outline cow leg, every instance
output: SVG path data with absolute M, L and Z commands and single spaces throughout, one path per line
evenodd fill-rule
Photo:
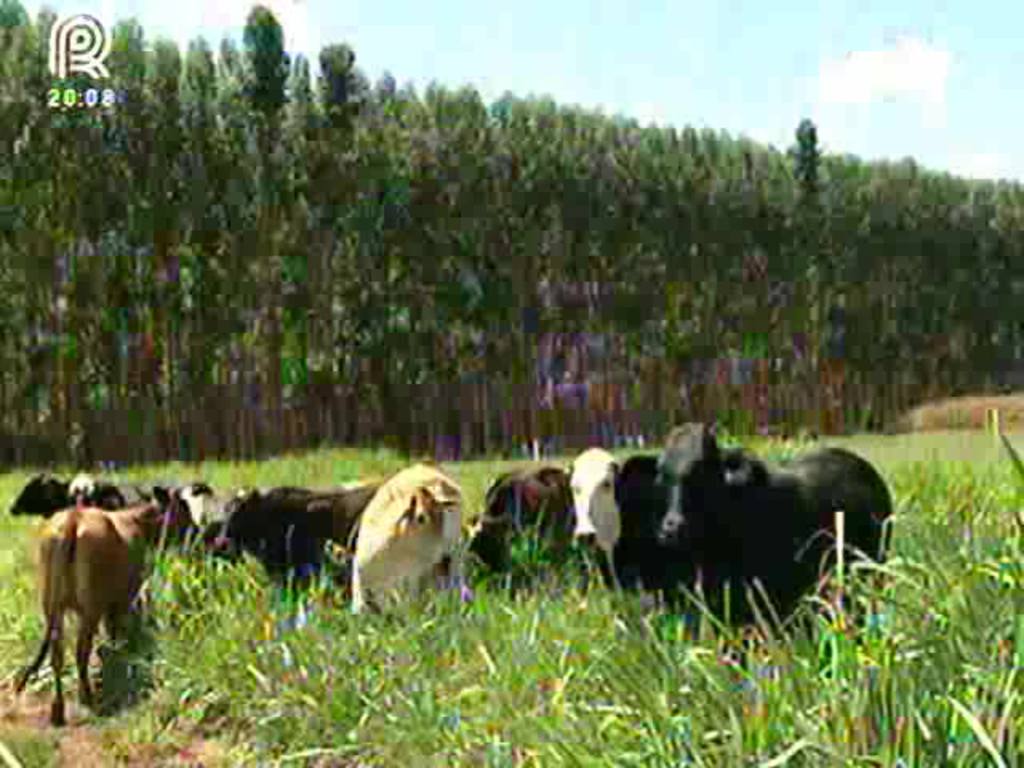
M 85 706 L 92 708 L 94 704 L 94 698 L 89 679 L 88 668 L 95 636 L 99 623 L 99 616 L 84 616 L 80 618 L 76 649 L 76 662 L 79 676 L 80 698 Z
M 115 644 L 120 635 L 120 618 L 117 609 L 112 607 L 104 614 L 103 621 L 109 639 L 112 646 Z
M 605 559 L 603 562 L 607 569 L 603 575 L 606 581 L 607 586 L 617 591 L 621 591 L 622 588 L 617 575 L 615 566 L 613 550 L 605 550 Z
M 354 563 L 352 574 L 352 613 L 357 614 L 362 612 L 365 604 L 363 589 L 361 583 L 360 569 L 358 565 Z
M 473 593 L 466 580 L 461 553 L 450 555 L 449 566 L 449 575 L 451 587 L 458 590 L 460 597 L 463 602 L 473 599 Z
M 61 678 L 63 670 L 63 618 L 61 614 L 54 622 L 50 630 L 51 634 L 51 663 L 54 680 L 55 695 L 51 707 L 50 721 L 53 726 L 57 727 L 65 725 L 65 708 Z
M 450 559 L 446 556 L 433 565 L 434 586 L 439 590 L 446 590 L 450 585 Z M 418 592 L 430 580 L 429 577 L 416 580 Z

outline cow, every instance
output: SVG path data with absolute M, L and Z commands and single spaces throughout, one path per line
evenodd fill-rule
M 616 504 L 614 488 L 619 466 L 617 460 L 607 451 L 600 448 L 589 448 L 581 453 L 570 465 L 568 470 L 575 513 L 574 539 L 595 548 L 604 554 L 602 569 L 610 581 L 615 581 L 614 550 L 621 534 L 621 516 Z
M 671 430 L 658 463 L 659 481 L 666 489 L 667 500 L 658 535 L 661 544 L 677 548 L 683 556 L 691 559 L 711 609 L 721 617 L 724 586 L 730 584 L 730 621 L 746 625 L 755 617 L 744 595 L 746 586 L 759 582 L 781 618 L 791 614 L 802 595 L 815 584 L 825 555 L 833 548 L 835 510 L 846 513 L 846 546 L 877 560 L 884 559 L 886 544 L 882 536 L 892 512 L 891 496 L 883 479 L 869 463 L 850 451 L 838 448 L 819 448 L 783 466 L 773 466 L 744 451 L 722 451 L 712 425 L 689 423 Z
M 144 492 L 145 501 L 156 500 L 165 510 L 170 509 L 178 520 L 183 520 L 182 537 L 184 544 L 202 538 L 203 533 L 218 524 L 222 524 L 226 513 L 227 504 L 224 500 L 218 499 L 211 486 L 204 481 L 195 481 L 181 486 L 154 484 L 148 493 Z
M 432 576 L 444 579 L 447 584 L 463 586 L 459 547 L 462 531 L 462 491 L 458 484 L 433 464 L 419 463 L 398 472 L 381 486 L 363 513 L 357 531 L 352 577 L 352 613 L 360 613 L 366 606 L 379 610 L 384 593 L 403 588 L 419 593 Z
M 614 550 L 615 577 L 623 588 L 658 592 L 670 607 L 677 605 L 680 597 L 679 587 L 692 583 L 692 571 L 690 559 L 681 556 L 677 548 L 666 547 L 658 538 L 659 525 L 667 502 L 666 489 L 658 483 L 657 455 L 633 455 L 623 463 L 617 475 L 614 489 L 616 505 L 620 516 L 620 534 Z
M 166 496 L 170 499 L 177 499 L 182 503 L 194 528 L 201 531 L 223 521 L 225 514 L 226 502 L 217 498 L 213 489 L 208 483 L 201 481 L 196 481 L 171 489 L 156 484 L 152 488 L 154 495 L 161 496 Z
M 123 495 L 117 487 L 108 483 L 98 482 L 92 475 L 85 473 L 77 473 L 68 484 L 69 501 L 73 503 L 80 497 L 84 503 L 106 509 L 119 509 L 126 507 L 126 501 Z
M 634 455 L 621 464 L 603 449 L 589 449 L 573 462 L 571 468 L 576 517 L 575 536 L 577 540 L 595 547 L 605 555 L 599 562 L 606 586 L 657 592 L 670 604 L 676 604 L 679 596 L 678 588 L 686 584 L 688 563 L 676 549 L 664 546 L 658 540 L 658 526 L 664 513 L 667 498 L 663 488 L 657 484 L 657 455 Z
M 242 490 L 227 504 L 220 520 L 204 527 L 204 539 L 214 547 L 214 553 L 235 560 L 244 550 L 259 560 L 270 577 L 276 581 L 291 580 L 299 585 L 303 584 L 319 570 L 323 562 L 324 546 L 329 540 L 343 546 L 350 546 L 356 522 L 380 486 L 380 482 L 368 482 L 335 489 L 320 491 L 288 486 L 262 490 Z
M 53 726 L 65 725 L 65 711 L 61 680 L 63 664 L 63 634 L 64 614 L 69 610 L 79 616 L 76 655 L 81 702 L 91 708 L 95 700 L 88 675 L 88 667 L 96 632 L 102 619 L 110 638 L 117 637 L 119 619 L 129 612 L 141 588 L 143 563 L 141 547 L 163 538 L 177 540 L 190 522 L 186 516 L 176 516 L 174 509 L 164 508 L 157 502 L 111 511 L 84 505 L 80 497 L 76 505 L 49 518 L 43 526 L 38 544 L 38 579 L 45 629 L 38 653 L 19 675 L 14 689 L 21 694 L 32 675 L 37 672 L 49 649 L 53 669 L 55 696 L 51 706 L 50 721 Z
M 70 481 L 64 481 L 48 473 L 41 473 L 30 479 L 10 508 L 10 514 L 15 516 L 32 515 L 46 518 L 73 505 L 77 496 L 81 496 L 87 504 L 109 510 L 119 509 L 131 504 L 139 504 L 150 497 L 133 486 L 120 486 L 98 481 L 90 475 L 80 472 Z
M 573 502 L 568 475 L 561 467 L 543 466 L 505 472 L 494 480 L 485 494 L 484 511 L 477 523 L 468 548 L 490 571 L 504 572 L 510 569 L 509 553 L 512 539 L 526 535 L 532 531 L 556 553 L 563 553 L 571 543 L 573 531 Z

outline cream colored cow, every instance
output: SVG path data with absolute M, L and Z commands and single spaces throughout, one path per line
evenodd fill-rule
M 352 578 L 353 612 L 361 612 L 366 604 L 377 605 L 385 593 L 403 589 L 418 593 L 433 576 L 444 574 L 449 587 L 461 582 L 461 566 L 458 548 L 462 532 L 462 495 L 460 487 L 437 467 L 426 464 L 416 464 L 395 474 L 380 487 L 362 514 L 357 534 Z
M 592 541 L 605 555 L 613 580 L 615 576 L 613 552 L 621 534 L 621 520 L 619 508 L 615 498 L 615 481 L 619 466 L 615 458 L 606 450 L 599 448 L 589 448 L 579 455 L 572 463 L 569 469 L 571 490 L 573 495 L 576 521 L 573 535 L 577 540 Z

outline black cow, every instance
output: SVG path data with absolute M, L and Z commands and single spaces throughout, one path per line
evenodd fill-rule
M 721 616 L 724 586 L 730 584 L 730 618 L 737 623 L 748 623 L 754 617 L 742 586 L 759 581 L 781 618 L 790 614 L 801 596 L 816 583 L 820 568 L 834 541 L 834 511 L 845 511 L 847 552 L 858 550 L 875 559 L 884 559 L 883 525 L 892 512 L 891 496 L 883 479 L 867 461 L 841 448 L 819 448 L 781 467 L 774 467 L 743 451 L 719 449 L 713 426 L 686 424 L 671 431 L 659 460 L 659 481 L 667 490 L 666 510 L 659 529 L 659 540 L 692 560 L 711 609 Z
M 659 525 L 667 504 L 667 490 L 658 483 L 658 457 L 653 455 L 635 455 L 626 460 L 617 474 L 615 485 L 615 500 L 620 513 L 621 533 L 613 554 L 616 573 L 620 586 L 660 592 L 669 605 L 676 605 L 679 596 L 678 587 L 692 581 L 692 567 L 690 561 L 679 552 L 678 548 L 667 546 L 658 539 Z M 608 582 L 610 575 L 605 568 L 605 577 Z
M 151 497 L 132 486 L 120 486 L 95 480 L 90 476 L 81 473 L 70 481 L 62 480 L 48 473 L 41 473 L 30 479 L 10 508 L 10 515 L 33 515 L 48 518 L 57 512 L 74 504 L 77 492 L 86 504 L 108 510 L 114 510 L 148 501 Z
M 509 554 L 513 539 L 534 532 L 557 553 L 564 552 L 571 543 L 574 523 L 573 503 L 568 474 L 560 467 L 535 467 L 507 472 L 495 479 L 485 495 L 485 509 L 468 547 L 491 571 L 504 572 L 510 568 Z
M 245 550 L 261 561 L 271 579 L 282 581 L 290 577 L 297 583 L 304 583 L 319 570 L 323 562 L 325 542 L 334 541 L 343 546 L 349 545 L 359 517 L 379 487 L 379 482 L 356 487 L 327 491 L 317 491 L 294 487 L 279 487 L 264 491 L 254 490 L 242 493 L 227 504 L 223 522 L 207 527 L 204 536 L 218 554 L 235 559 Z

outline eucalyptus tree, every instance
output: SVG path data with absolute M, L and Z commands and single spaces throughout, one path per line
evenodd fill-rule
M 281 141 L 283 108 L 286 102 L 286 85 L 289 69 L 289 56 L 284 49 L 283 30 L 273 14 L 265 6 L 255 5 L 249 13 L 243 33 L 243 46 L 245 55 L 244 92 L 255 127 L 259 179 L 256 215 L 256 242 L 260 245 L 250 269 L 263 296 L 249 295 L 253 310 L 260 305 L 265 337 L 260 340 L 262 365 L 267 396 L 260 404 L 271 412 L 273 436 L 282 433 L 282 387 L 281 268 L 282 229 L 288 197 L 285 150 Z

